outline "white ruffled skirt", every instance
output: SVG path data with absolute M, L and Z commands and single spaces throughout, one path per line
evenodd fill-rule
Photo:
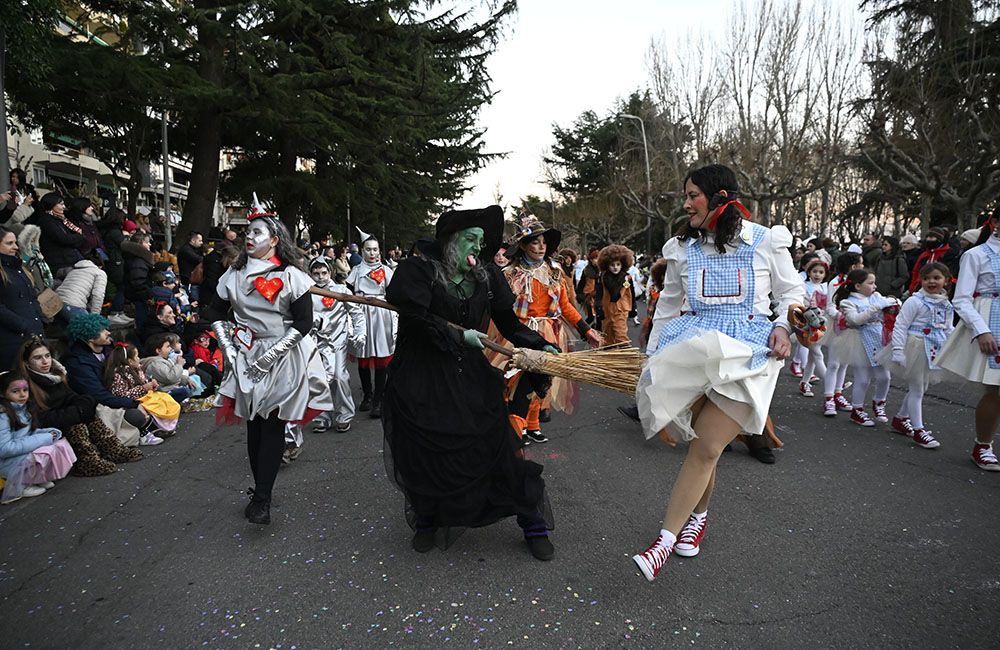
M 931 371 L 925 348 L 923 338 L 910 333 L 904 347 L 905 365 L 892 362 L 892 347 L 887 345 L 876 357 L 880 365 L 889 369 L 893 378 L 902 380 L 908 383 L 921 382 L 925 384 L 935 384 L 950 377 L 947 373 L 939 368 Z
M 753 351 L 750 346 L 717 331 L 705 331 L 693 337 L 686 338 L 666 346 L 647 360 L 637 387 L 636 399 L 646 438 L 651 438 L 665 427 L 675 440 L 689 441 L 697 437 L 691 425 L 691 406 L 704 395 L 740 425 L 744 433 L 757 435 L 762 433 L 783 362 L 770 358 L 756 369 L 750 367 Z
M 938 365 L 962 379 L 981 384 L 1000 386 L 1000 369 L 992 369 L 989 364 L 989 357 L 981 352 L 978 344 L 973 338 L 973 332 L 965 325 L 964 321 L 960 321 L 947 340 L 938 357 Z M 974 307 L 989 325 L 992 297 L 980 297 L 975 299 Z

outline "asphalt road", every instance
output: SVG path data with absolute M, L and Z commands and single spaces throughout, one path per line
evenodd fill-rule
M 996 647 L 1000 636 L 999 473 L 982 473 L 969 461 L 972 393 L 958 386 L 941 386 L 927 404 L 927 422 L 942 442 L 940 450 L 921 450 L 882 425 L 872 430 L 820 416 L 820 398 L 801 398 L 787 372 L 771 409 L 786 446 L 772 467 L 749 458 L 742 446 L 722 457 L 707 537 L 697 559 L 671 558 L 656 583 L 646 583 L 629 559 L 656 537 L 668 490 L 683 458 L 683 450 L 644 440 L 637 427 L 613 410 L 623 397 L 589 388 L 573 416 L 557 414 L 545 430 L 552 441 L 530 448 L 529 455 L 543 464 L 556 519 L 556 560 L 543 564 L 530 557 L 513 520 L 465 533 L 449 550 L 415 554 L 402 513 L 402 497 L 384 476 L 379 422 L 360 417 L 349 434 L 308 434 L 301 458 L 279 474 L 271 527 L 252 526 L 242 518 L 243 491 L 250 483 L 241 428 L 216 428 L 211 414 L 186 415 L 176 436 L 109 478 L 68 478 L 47 494 L 0 508 L 0 642 L 4 648 L 129 648 L 562 647 Z M 898 405 L 900 393 L 894 388 L 889 406 Z

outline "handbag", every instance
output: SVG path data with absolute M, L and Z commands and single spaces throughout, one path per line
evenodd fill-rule
M 204 278 L 204 272 L 203 263 L 198 263 L 194 268 L 191 273 L 189 278 L 190 284 L 199 285 L 203 282 Z
M 52 289 L 46 287 L 39 293 L 37 297 L 42 313 L 46 318 L 51 319 L 61 312 L 64 306 L 64 302 L 60 296 Z

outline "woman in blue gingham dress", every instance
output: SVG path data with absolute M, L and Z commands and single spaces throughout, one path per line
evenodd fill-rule
M 707 525 L 707 507 L 715 482 L 716 463 L 724 447 L 740 433 L 761 435 L 779 372 L 791 348 L 787 318 L 788 305 L 804 302 L 804 288 L 788 251 L 793 239 L 785 227 L 768 228 L 752 223 L 745 207 L 737 200 L 738 188 L 734 172 L 723 165 L 711 165 L 691 171 L 685 181 L 685 209 L 690 218 L 681 235 L 668 241 L 662 252 L 668 265 L 649 340 L 648 358 L 637 389 L 637 403 L 647 439 L 658 434 L 689 442 L 687 456 L 674 486 L 658 538 L 648 549 L 632 558 L 649 581 L 653 580 L 671 553 L 690 557 L 698 554 Z M 773 323 L 770 297 L 772 293 L 778 304 Z

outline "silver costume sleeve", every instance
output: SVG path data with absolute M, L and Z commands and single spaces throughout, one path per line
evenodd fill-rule
M 237 351 L 231 335 L 233 324 L 228 321 L 222 320 L 212 322 L 211 327 L 216 336 L 218 345 L 223 354 L 225 362 L 225 372 L 231 372 L 235 367 Z
M 292 328 L 270 348 L 256 359 L 247 370 L 247 377 L 255 383 L 261 381 L 267 374 L 275 363 L 282 358 L 303 339 L 302 333 L 297 330 Z

